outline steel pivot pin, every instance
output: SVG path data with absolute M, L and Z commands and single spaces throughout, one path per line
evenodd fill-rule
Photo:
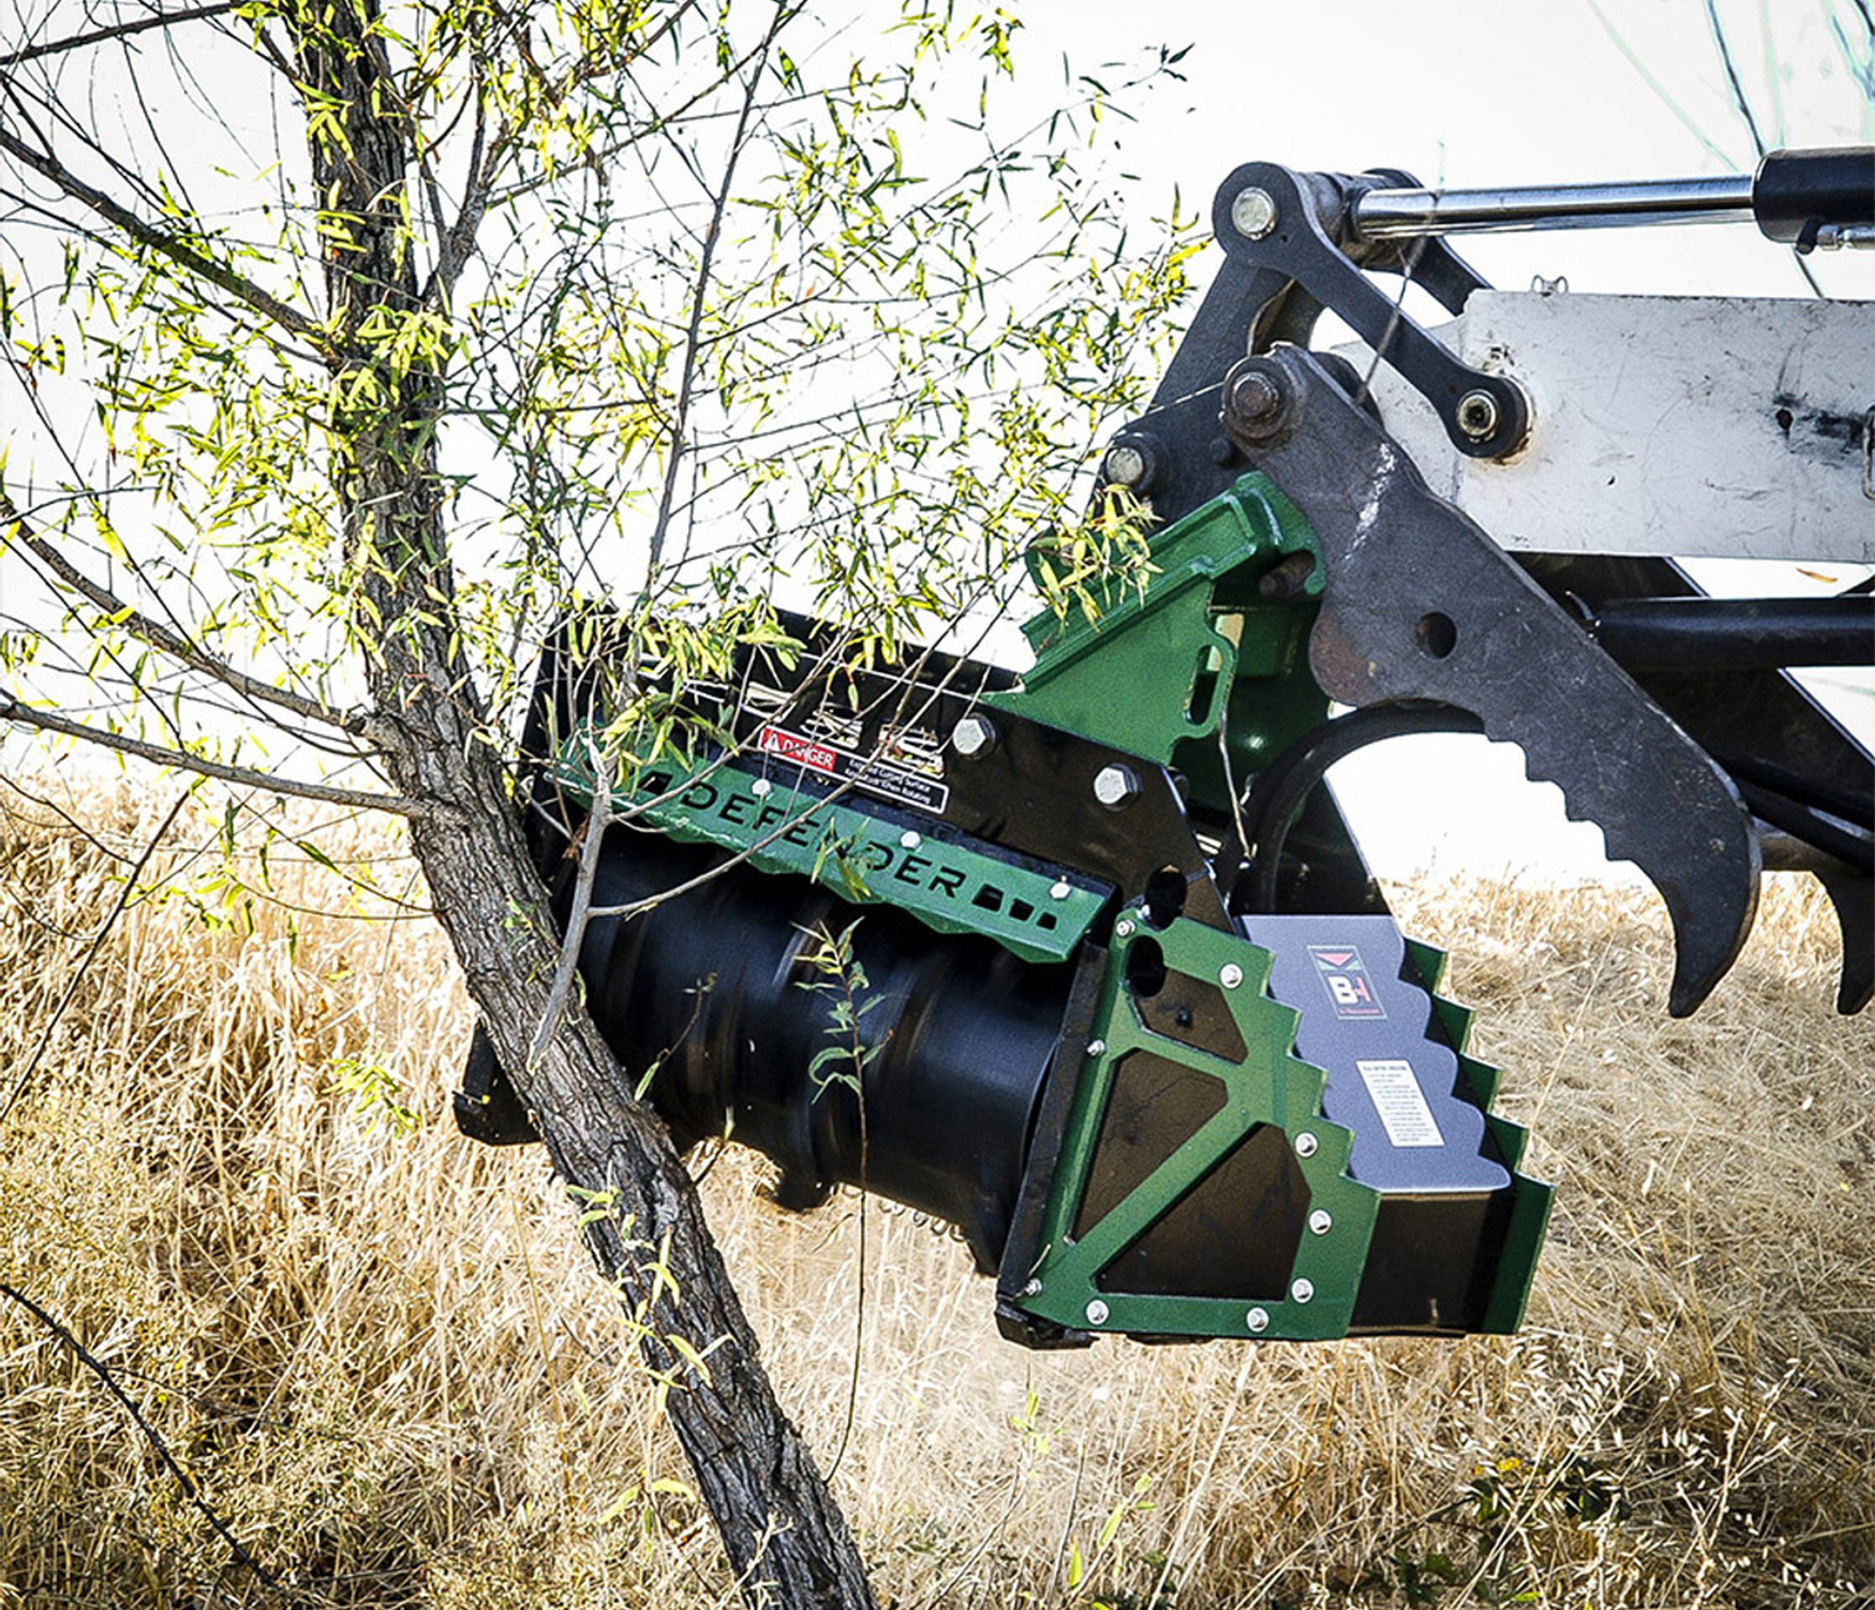
M 1231 215 L 1233 227 L 1244 237 L 1250 239 L 1262 239 L 1274 230 L 1278 219 L 1278 209 L 1275 201 L 1268 191 L 1257 187 L 1246 187 L 1232 200 Z

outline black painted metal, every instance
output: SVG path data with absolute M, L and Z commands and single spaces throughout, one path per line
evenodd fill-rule
M 607 916 L 589 924 L 580 964 L 595 1020 L 627 1067 L 656 1068 L 648 1095 L 681 1146 L 725 1132 L 776 1161 L 785 1197 L 806 1206 L 837 1184 L 857 1185 L 960 1226 L 981 1268 L 996 1268 L 1014 1211 L 1041 1081 L 1061 1035 L 1073 968 L 1025 965 L 985 939 L 939 937 L 903 912 L 849 906 L 803 881 L 731 868 L 629 920 Z M 598 907 L 635 905 L 719 867 L 721 853 L 615 827 L 602 852 L 593 895 Z M 832 979 L 810 965 L 815 933 L 841 932 L 863 916 L 852 937 L 852 967 Z M 862 1007 L 857 1039 L 840 1025 L 834 1010 L 848 984 Z
M 1875 224 L 1875 147 L 1840 149 L 1805 149 L 1773 151 L 1763 158 L 1752 187 L 1752 210 L 1763 235 L 1806 251 L 1815 244 L 1818 228 L 1828 225 L 1849 226 Z
M 1591 634 L 1624 669 L 1693 671 L 1875 665 L 1875 596 L 1743 599 L 1680 596 L 1621 599 L 1605 603 L 1590 623 Z
M 1469 456 L 1500 457 L 1517 448 L 1528 428 L 1528 405 L 1519 387 L 1505 376 L 1486 373 L 1463 364 L 1365 275 L 1364 269 L 1392 269 L 1425 286 L 1452 312 L 1461 311 L 1467 296 L 1484 284 L 1442 240 L 1369 243 L 1357 261 L 1344 246 L 1349 239 L 1348 207 L 1358 191 L 1407 178 L 1394 172 L 1352 177 L 1297 173 L 1272 163 L 1248 163 L 1235 170 L 1220 190 L 1214 206 L 1214 224 L 1228 255 L 1262 270 L 1272 270 L 1300 284 L 1317 303 L 1331 309 L 1425 398 L 1438 414 L 1456 448 Z M 1234 200 L 1246 189 L 1262 190 L 1274 202 L 1276 221 L 1269 234 L 1257 239 L 1246 237 L 1232 225 Z M 1466 398 L 1488 398 L 1493 418 L 1488 427 L 1467 429 L 1461 419 Z M 1251 328 L 1250 352 L 1267 352 L 1287 336 L 1264 319 Z
M 1260 373 L 1283 394 L 1279 415 L 1258 420 L 1252 435 L 1226 412 L 1225 429 L 1307 515 L 1324 558 L 1326 589 L 1310 648 L 1315 679 L 1331 697 L 1358 707 L 1409 699 L 1435 700 L 1477 713 L 1488 736 L 1520 744 L 1533 775 L 1560 784 L 1570 811 L 1602 826 L 1611 856 L 1639 863 L 1661 893 L 1673 920 L 1677 957 L 1669 1010 L 1689 1014 L 1724 974 L 1743 942 L 1756 907 L 1759 857 L 1751 820 L 1731 781 L 1469 518 L 1432 495 L 1405 452 L 1341 392 L 1308 353 L 1285 347 L 1268 357 L 1244 359 L 1236 374 Z

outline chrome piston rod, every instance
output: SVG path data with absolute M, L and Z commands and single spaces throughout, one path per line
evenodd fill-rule
M 1361 194 L 1354 207 L 1355 224 L 1362 237 L 1379 238 L 1564 228 L 1634 226 L 1667 223 L 1751 221 L 1753 180 L 1749 175 L 1645 182 L 1471 189 L 1374 189 Z
M 1366 239 L 1545 229 L 1613 227 L 1674 223 L 1754 221 L 1767 238 L 1808 251 L 1814 247 L 1875 246 L 1875 147 L 1769 152 L 1754 175 L 1490 189 L 1375 188 L 1360 194 L 1353 203 L 1353 223 Z

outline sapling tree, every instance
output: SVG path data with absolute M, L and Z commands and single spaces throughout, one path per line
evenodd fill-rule
M 738 645 L 779 640 L 778 599 L 831 621 L 852 656 L 893 657 L 1000 604 L 1025 543 L 1062 531 L 1082 561 L 1103 551 L 1064 500 L 1102 418 L 1134 401 L 1182 285 L 1180 219 L 1136 254 L 1085 151 L 1113 104 L 1108 84 L 1064 75 L 1040 118 L 997 120 L 1012 79 L 1014 20 L 921 4 L 843 12 L 761 0 L 403 0 L 216 0 L 166 9 L 140 0 L 46 0 L 15 11 L 0 50 L 0 302 L 9 444 L 0 477 L 0 715 L 7 725 L 200 775 L 232 813 L 279 794 L 401 817 L 475 1006 L 570 1191 L 589 1251 L 626 1313 L 747 1600 L 805 1606 L 870 1604 L 862 1562 L 810 1454 L 778 1405 L 681 1159 L 584 1011 L 572 970 L 583 897 L 557 922 L 524 842 L 515 732 L 541 642 L 606 643 L 613 698 L 585 758 L 612 779 L 667 741 L 671 691 L 721 675 Z

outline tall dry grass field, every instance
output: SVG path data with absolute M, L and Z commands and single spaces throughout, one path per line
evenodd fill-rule
M 1478 1049 L 1507 1069 L 1504 1107 L 1535 1132 L 1531 1166 L 1561 1187 L 1527 1330 L 1507 1341 L 1147 1349 L 1112 1341 L 1079 1355 L 1029 1356 L 995 1338 L 989 1286 L 931 1229 L 869 1203 L 862 1313 L 857 1198 L 796 1218 L 767 1203 L 761 1162 L 731 1151 L 711 1161 L 705 1191 L 782 1394 L 826 1459 L 886 1598 L 902 1606 L 1228 1607 L 1509 1603 L 1582 1607 L 1868 1604 L 1875 1577 L 1875 1051 L 1869 1023 L 1831 1015 L 1834 926 L 1813 892 L 1774 881 L 1752 949 L 1695 1021 L 1664 1019 L 1665 919 L 1635 897 L 1494 887 L 1400 891 L 1407 928 L 1455 951 L 1452 992 L 1479 1007 Z M 735 1596 L 619 1317 L 589 1274 L 566 1205 L 535 1148 L 493 1154 L 456 1138 L 446 1104 L 469 1019 L 407 859 L 376 829 L 320 836 L 334 869 L 245 832 L 229 857 L 217 823 L 185 810 L 123 914 L 93 946 L 161 816 L 149 797 L 90 790 L 74 825 L 8 788 L 0 839 L 0 1100 L 26 1082 L 0 1130 L 0 1278 L 61 1322 L 132 1400 L 203 1498 L 278 1586 L 240 1565 L 117 1397 L 32 1313 L 0 1300 L 0 1604 L 166 1606 L 417 1604 L 449 1607 L 711 1606 Z

